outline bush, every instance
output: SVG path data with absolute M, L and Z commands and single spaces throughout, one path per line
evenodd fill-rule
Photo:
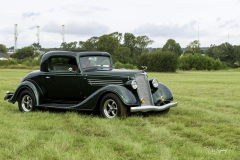
M 31 67 L 38 66 L 40 65 L 40 59 L 37 59 L 27 58 L 23 60 L 21 64 Z
M 218 59 L 216 60 L 208 56 L 203 56 L 200 54 L 197 54 L 193 55 L 188 55 L 179 57 L 178 64 L 178 68 L 182 70 L 218 70 L 226 68 L 226 66 Z
M 18 64 L 16 60 L 12 59 L 7 59 L 9 60 L 0 60 L 0 66 L 1 68 L 5 68 L 9 66 L 10 65 L 17 65 Z
M 175 72 L 177 68 L 178 61 L 178 57 L 176 53 L 167 51 L 154 51 L 156 52 L 142 54 L 139 58 L 138 61 L 137 65 L 140 70 L 141 68 L 141 66 L 147 66 L 147 71 L 158 72 Z
M 128 69 L 137 69 L 137 67 L 132 64 L 127 63 L 125 64 L 122 63 L 118 61 L 115 63 L 114 62 L 114 67 L 117 69 L 123 68 Z
M 0 68 L 6 68 L 15 69 L 19 69 L 23 68 L 23 69 L 27 68 L 31 68 L 31 69 L 35 68 L 39 68 L 40 64 L 40 59 L 37 59 L 28 58 L 21 60 L 17 59 L 1 60 L 0 63 Z
M 29 69 L 30 67 L 25 65 L 19 64 L 15 65 L 10 65 L 6 68 L 11 69 Z
M 3 66 L 7 66 L 8 64 L 8 60 L 0 60 L 0 66 L 2 67 Z

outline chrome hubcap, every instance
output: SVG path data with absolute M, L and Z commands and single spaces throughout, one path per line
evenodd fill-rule
M 22 99 L 21 106 L 22 104 L 22 109 L 26 112 L 27 112 L 31 111 L 32 107 L 32 98 L 28 95 L 24 95 Z
M 117 105 L 115 101 L 111 99 L 110 99 L 106 101 L 105 101 L 104 105 L 104 109 L 103 107 L 105 115 L 109 118 L 113 118 L 117 116 L 117 111 L 118 113 L 117 106 Z

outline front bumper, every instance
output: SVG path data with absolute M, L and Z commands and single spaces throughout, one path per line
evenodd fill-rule
M 156 111 L 162 111 L 168 109 L 172 107 L 176 107 L 178 104 L 178 102 L 173 102 L 160 106 L 143 106 L 131 107 L 130 110 L 132 112 L 141 112 Z
M 8 100 L 12 97 L 14 93 L 12 92 L 7 91 L 5 96 L 4 99 L 4 100 Z

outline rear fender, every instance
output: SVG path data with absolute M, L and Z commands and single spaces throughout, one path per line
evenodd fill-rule
M 18 98 L 23 90 L 26 89 L 30 90 L 34 95 L 35 96 L 36 104 L 37 105 L 39 105 L 40 102 L 43 98 L 42 93 L 39 87 L 35 84 L 33 83 L 35 82 L 27 81 L 23 81 L 17 88 L 14 93 L 12 97 L 8 100 L 8 102 L 13 103 L 15 103 L 18 99 Z

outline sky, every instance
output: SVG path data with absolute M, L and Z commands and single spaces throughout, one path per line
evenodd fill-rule
M 183 49 L 191 42 L 198 39 L 202 47 L 208 47 L 212 44 L 218 45 L 227 42 L 233 45 L 240 45 L 240 0 L 117 0 L 40 0 L 0 0 L 0 44 L 4 44 L 8 48 L 14 46 L 14 36 L 15 24 L 17 24 L 18 39 L 17 42 L 17 48 L 25 47 L 38 42 L 38 31 L 37 26 L 39 26 L 39 43 L 44 48 L 58 48 L 63 41 L 62 29 L 64 24 L 64 41 L 68 43 L 76 41 L 85 41 L 90 38 L 96 36 L 97 37 L 114 32 L 127 33 L 131 33 L 137 36 L 141 36 L 145 35 L 155 42 L 147 47 L 162 48 L 168 39 L 174 39 Z

